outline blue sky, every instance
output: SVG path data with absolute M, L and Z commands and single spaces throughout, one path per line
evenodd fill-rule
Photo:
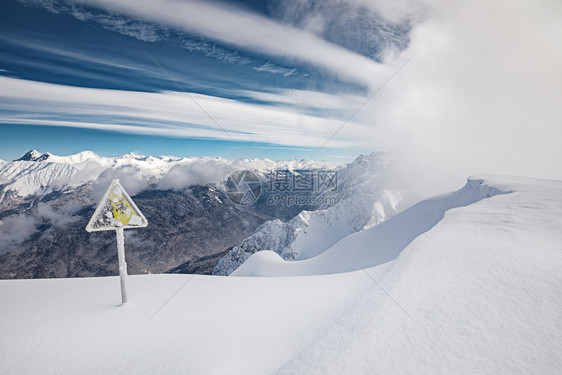
M 372 7 L 361 1 L 229 1 L 137 1 L 81 0 L 72 2 L 48 0 L 5 0 L 0 3 L 0 125 L 0 159 L 11 160 L 31 149 L 63 155 L 89 149 L 105 157 L 133 152 L 153 155 L 251 157 L 280 159 L 307 158 L 330 160 L 348 160 L 359 154 L 389 146 L 363 136 L 373 126 L 368 109 L 357 114 L 334 136 L 330 138 L 395 70 L 384 61 L 389 51 L 397 53 L 407 48 L 410 23 L 405 17 L 393 17 L 388 9 Z

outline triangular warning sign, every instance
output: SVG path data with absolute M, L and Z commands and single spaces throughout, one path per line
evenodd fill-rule
M 118 180 L 113 180 L 107 189 L 96 209 L 86 228 L 87 232 L 110 230 L 147 227 L 148 223 L 144 216 L 121 185 Z

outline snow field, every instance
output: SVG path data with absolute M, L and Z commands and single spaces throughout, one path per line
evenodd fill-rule
M 349 254 L 336 258 L 337 246 L 309 260 L 293 262 L 283 261 L 275 252 L 256 252 L 238 271 L 255 277 L 220 277 L 192 275 L 150 275 L 129 277 L 130 304 L 121 308 L 118 278 L 0 281 L 0 363 L 5 374 L 113 373 L 212 374 L 495 374 L 558 374 L 562 364 L 562 293 L 562 182 L 511 177 L 475 177 L 460 191 L 426 200 L 376 226 L 344 238 L 338 245 Z M 320 274 L 315 276 L 294 276 L 306 272 Z
M 154 275 L 132 276 L 128 278 L 129 305 L 119 306 L 121 302 L 118 277 L 79 279 L 64 279 L 0 281 L 0 332 L 0 361 L 3 374 L 91 374 L 108 373 L 131 374 L 147 373 L 218 374 L 262 374 L 272 372 L 320 336 L 346 308 L 373 286 L 370 280 L 359 273 L 324 277 L 276 278 L 232 278 L 196 275 Z
M 468 206 L 450 210 L 433 229 L 414 240 L 403 252 L 380 283 L 410 315 L 412 320 L 378 290 L 369 292 L 333 326 L 323 338 L 308 348 L 279 370 L 279 374 L 305 373 L 310 374 L 372 373 L 383 374 L 558 374 L 562 365 L 562 295 L 559 291 L 562 284 L 562 182 L 512 178 L 494 178 L 484 182 L 486 187 L 514 193 L 497 195 Z

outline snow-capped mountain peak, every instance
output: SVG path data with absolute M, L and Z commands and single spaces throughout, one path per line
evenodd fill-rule
M 100 157 L 92 151 L 84 151 L 73 155 L 65 156 L 59 156 L 48 153 L 48 152 L 44 154 L 39 158 L 35 161 L 42 161 L 73 164 L 79 164 L 91 159 L 99 159 Z
M 0 202 L 8 192 L 20 196 L 26 196 L 34 194 L 43 194 L 69 187 L 75 187 L 95 180 L 107 169 L 123 167 L 123 163 L 117 163 L 116 159 L 101 157 L 91 151 L 83 151 L 76 154 L 65 156 L 54 155 L 48 152 L 42 153 L 36 150 L 30 150 L 22 157 L 12 162 L 0 163 Z
M 117 159 L 129 159 L 142 160 L 146 160 L 147 158 L 147 156 L 133 152 L 130 152 L 130 153 L 120 156 L 117 157 Z
M 334 164 L 301 160 L 277 161 L 263 159 L 243 160 L 245 159 L 229 160 L 220 158 L 198 157 L 183 158 L 172 156 L 145 156 L 134 152 L 116 157 L 102 157 L 91 151 L 84 151 L 70 156 L 57 156 L 48 152 L 42 153 L 36 150 L 31 150 L 22 157 L 12 162 L 0 162 L 0 201 L 10 192 L 19 196 L 28 196 L 34 194 L 43 194 L 69 187 L 75 187 L 89 182 L 106 183 L 111 178 L 122 178 L 129 181 L 130 187 L 138 192 L 152 183 L 159 183 L 166 174 L 171 173 L 161 185 L 162 189 L 174 189 L 183 188 L 190 184 L 217 183 L 227 178 L 229 174 L 237 170 L 248 169 L 265 171 L 279 169 L 307 169 L 331 166 Z M 129 189 L 126 181 L 124 187 Z
M 13 161 L 35 161 L 40 158 L 43 154 L 36 150 L 33 149 L 29 151 L 20 158 Z
M 76 164 L 81 163 L 87 160 L 95 158 L 100 158 L 98 155 L 91 151 L 83 151 L 73 155 L 65 156 L 60 156 L 54 155 L 48 152 L 42 153 L 36 150 L 30 150 L 24 155 L 20 158 L 13 161 L 22 161 L 45 162 L 51 162 L 72 164 Z

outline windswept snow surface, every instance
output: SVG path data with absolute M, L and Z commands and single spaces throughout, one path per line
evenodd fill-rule
M 482 179 L 482 188 L 512 193 L 497 195 L 466 207 L 449 210 L 441 222 L 408 245 L 385 276 L 380 279 L 380 284 L 393 300 L 376 288 L 368 293 L 333 326 L 323 338 L 302 352 L 276 373 L 281 374 L 361 374 L 365 373 L 390 374 L 559 374 L 562 367 L 562 302 L 562 195 L 562 182 L 495 177 Z
M 267 374 L 287 361 L 315 339 L 373 284 L 359 272 L 329 277 L 307 277 L 284 279 L 231 278 L 196 275 L 146 275 L 129 277 L 129 305 L 120 306 L 121 301 L 118 277 L 67 279 L 0 281 L 0 373 L 9 374 Z
M 230 275 L 237 276 L 288 276 L 336 273 L 347 272 L 361 269 L 372 268 L 380 266 L 385 269 L 396 259 L 404 248 L 416 238 L 429 230 L 440 221 L 448 210 L 457 207 L 466 206 L 493 195 L 509 191 L 503 191 L 483 183 L 483 179 L 470 179 L 463 188 L 453 193 L 443 195 L 423 201 L 384 222 L 369 229 L 352 234 L 337 242 L 327 250 L 316 257 L 302 261 L 286 262 L 278 257 L 256 253 Z M 328 227 L 323 228 L 321 223 L 316 220 L 315 225 L 320 227 L 326 237 L 331 237 L 334 230 Z M 381 268 L 377 268 L 377 274 Z
M 343 273 L 325 273 L 351 270 L 353 266 L 326 265 L 346 258 L 327 257 L 336 247 L 320 255 L 325 263 L 309 258 L 311 273 L 324 273 L 316 276 L 264 277 L 225 277 L 178 275 L 130 276 L 130 306 L 119 307 L 119 278 L 0 281 L 0 361 L 3 374 L 105 373 L 264 374 L 276 371 L 280 374 L 556 374 L 562 366 L 562 293 L 562 182 L 508 177 L 475 177 L 457 192 L 427 200 L 368 230 L 347 237 L 338 243 L 356 260 L 350 264 L 372 268 Z M 266 270 L 288 272 L 277 254 L 263 251 L 259 260 Z M 387 230 L 379 233 L 376 228 L 385 225 Z

